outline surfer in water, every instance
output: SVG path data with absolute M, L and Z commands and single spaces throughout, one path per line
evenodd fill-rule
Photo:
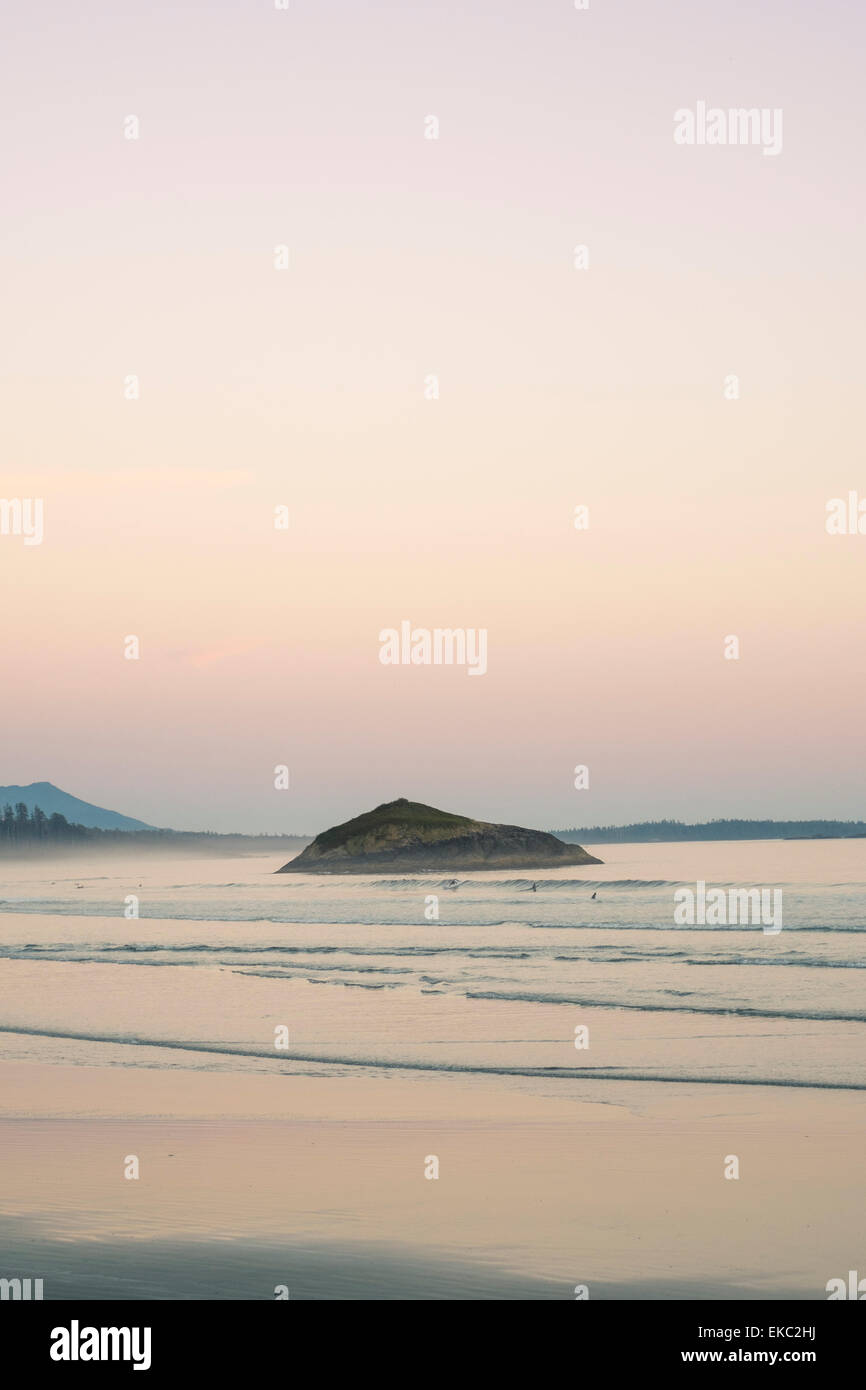
M 597 899 L 597 891 L 596 889 L 591 896 L 591 900 L 593 900 Z
M 537 884 L 533 883 L 530 891 L 535 892 L 537 891 Z

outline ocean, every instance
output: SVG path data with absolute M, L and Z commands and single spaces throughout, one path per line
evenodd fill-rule
M 866 1236 L 862 1199 L 866 841 L 605 845 L 602 865 L 544 873 L 414 877 L 277 875 L 278 858 L 103 857 L 6 865 L 0 908 L 0 1276 L 43 1278 L 46 1299 L 275 1299 L 433 1299 L 573 1299 L 578 1287 L 602 1299 L 825 1299 L 827 1283 L 861 1267 Z M 782 930 L 752 925 L 678 925 L 675 894 L 698 885 L 781 890 Z
M 278 875 L 279 863 L 261 856 L 227 862 L 172 857 L 90 861 L 20 862 L 5 874 L 0 899 L 0 958 L 16 964 L 0 1015 L 7 1055 L 44 1061 L 74 1056 L 129 1067 L 246 1068 L 344 1074 L 401 1069 L 504 1077 L 543 1093 L 602 1079 L 863 1089 L 866 1010 L 866 840 L 607 845 L 594 850 L 605 864 L 538 874 L 492 872 L 450 877 Z M 776 934 L 757 925 L 676 925 L 675 893 L 701 881 L 709 888 L 760 887 L 782 890 L 783 926 Z

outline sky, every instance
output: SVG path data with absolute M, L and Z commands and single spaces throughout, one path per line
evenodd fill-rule
M 389 2 L 225 0 L 147 7 L 116 0 L 51 1 L 2 13 L 5 216 L 0 223 L 2 498 L 42 500 L 44 538 L 0 533 L 3 784 L 49 780 L 78 796 L 164 827 L 311 833 L 400 795 L 487 819 L 552 828 L 659 818 L 863 816 L 865 535 L 827 533 L 827 501 L 866 493 L 862 422 L 864 287 L 864 10 L 848 0 L 724 4 L 486 0 Z M 380 632 L 411 627 L 486 630 L 487 670 L 380 662 Z M 782 111 L 782 147 L 674 143 L 675 113 L 698 105 Z

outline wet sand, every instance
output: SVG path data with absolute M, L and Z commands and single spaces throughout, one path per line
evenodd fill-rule
M 273 1299 L 280 1285 L 295 1299 L 574 1299 L 576 1285 L 587 1285 L 590 1298 L 826 1298 L 825 1282 L 861 1264 L 866 1230 L 861 1199 L 862 1101 L 858 1094 L 785 1088 L 589 1083 L 585 1099 L 539 1097 L 491 1077 L 234 1075 L 218 1072 L 8 1062 L 0 1065 L 0 1202 L 4 1275 L 44 1279 L 46 1298 Z M 739 1180 L 723 1177 L 729 1155 L 739 1158 Z M 123 1177 L 131 1155 L 139 1160 L 138 1180 Z M 439 1160 L 439 1179 L 424 1177 L 433 1155 Z

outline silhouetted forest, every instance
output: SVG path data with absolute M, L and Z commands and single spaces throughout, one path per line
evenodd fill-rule
M 7 803 L 0 813 L 0 844 L 30 845 L 41 842 L 54 843 L 83 840 L 95 833 L 80 825 L 70 823 L 62 814 L 56 813 L 48 816 L 36 805 L 30 813 L 26 804 L 20 801 L 14 808 Z
M 96 849 L 120 849 L 169 850 L 226 854 L 244 854 L 262 851 L 284 854 L 288 850 L 296 850 L 308 843 L 311 837 L 292 834 L 271 834 L 247 835 L 238 833 L 192 832 L 157 829 L 145 831 L 94 828 L 71 822 L 59 812 L 48 816 L 36 805 L 30 812 L 24 802 L 18 802 L 14 807 L 6 803 L 0 812 L 0 854 L 9 855 L 21 851 L 29 855 L 35 852 L 68 849 L 81 845 Z
M 736 819 L 715 819 L 705 823 L 689 824 L 674 819 L 636 823 L 623 826 L 598 826 L 580 829 L 574 828 L 552 832 L 565 841 L 594 844 L 618 842 L 739 840 L 866 837 L 866 824 L 862 821 L 811 820 L 791 821 Z
M 32 811 L 21 801 L 14 806 L 6 804 L 0 812 L 0 850 L 18 848 L 29 850 L 79 844 L 176 848 L 242 853 L 308 844 L 310 836 L 271 834 L 253 835 L 212 832 L 194 832 L 167 830 L 135 831 L 92 828 L 68 821 L 60 812 L 47 815 L 36 805 Z M 552 831 L 563 841 L 584 844 L 686 841 L 841 838 L 866 838 L 866 821 L 805 820 L 797 821 L 718 819 L 703 823 L 691 824 L 676 820 L 663 820 L 618 826 L 599 826 Z

